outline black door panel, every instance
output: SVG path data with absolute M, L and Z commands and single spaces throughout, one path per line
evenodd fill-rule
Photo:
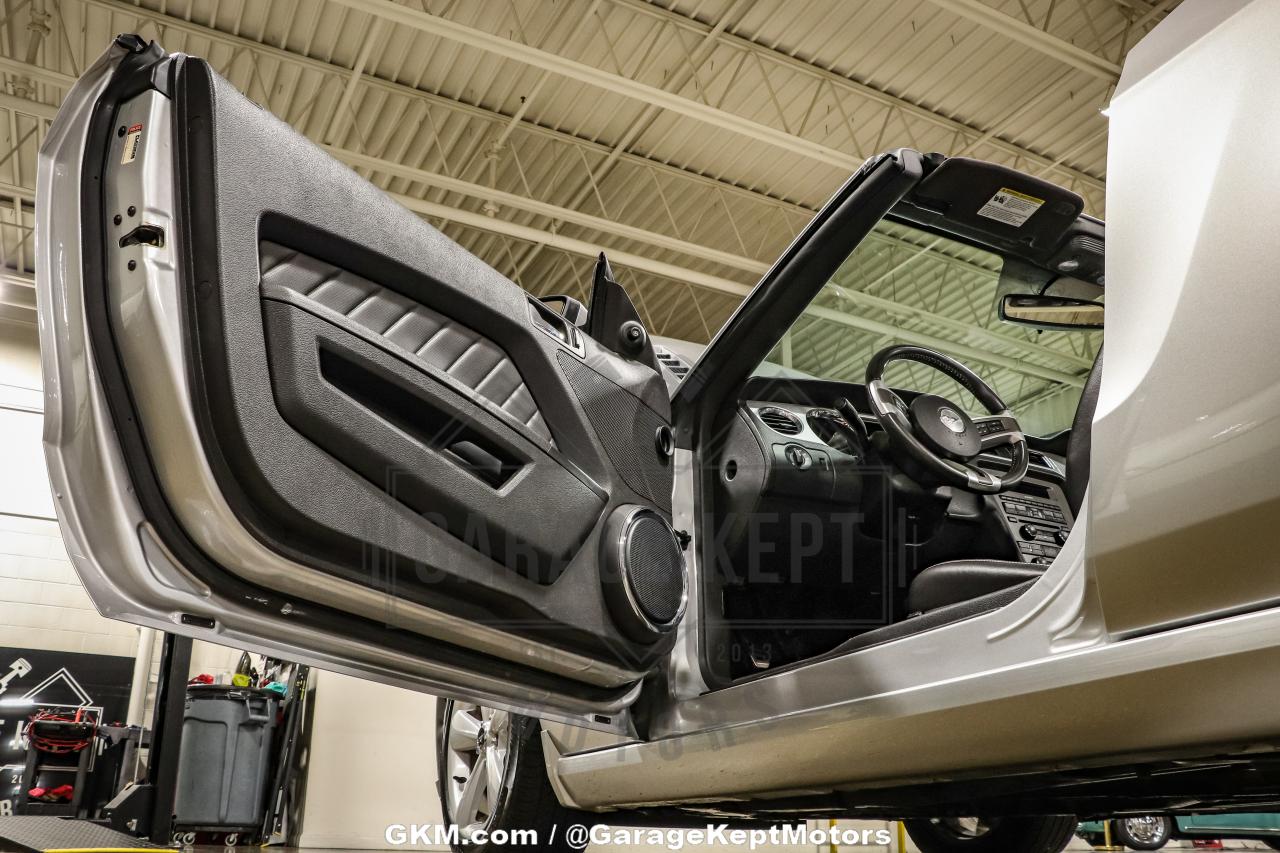
M 670 511 L 670 461 L 655 445 L 653 431 L 670 420 L 665 385 L 650 367 L 626 361 L 531 305 L 528 294 L 246 99 L 196 58 L 177 57 L 171 69 L 179 231 L 176 235 L 190 352 L 192 401 L 202 446 L 221 493 L 245 528 L 265 546 L 303 567 L 511 633 L 514 649 L 530 640 L 623 668 L 644 669 L 658 659 L 670 636 L 639 643 L 619 632 L 602 589 L 600 536 L 609 515 L 625 504 Z M 610 401 L 639 416 L 640 427 L 601 417 L 581 395 L 581 371 L 607 378 Z M 341 609 L 341 600 L 316 600 L 319 606 Z
M 657 452 L 658 430 L 664 426 L 669 428 L 669 412 L 660 411 L 647 404 L 592 366 L 563 352 L 556 355 L 559 364 L 592 424 L 607 454 L 623 480 L 631 490 L 666 511 L 670 512 L 673 483 L 673 470 L 664 452 Z
M 293 428 L 385 494 L 468 546 L 526 577 L 548 584 L 558 578 L 588 537 L 607 504 L 604 491 L 571 470 L 474 400 L 403 360 L 375 347 L 342 328 L 291 305 L 270 300 L 264 302 L 271 381 L 278 410 Z M 370 521 L 361 515 L 319 519 L 330 528 Z M 555 524 L 536 509 L 543 504 L 558 507 Z M 474 464 L 486 455 L 493 465 Z

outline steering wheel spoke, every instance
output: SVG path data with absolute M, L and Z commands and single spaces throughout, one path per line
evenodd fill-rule
M 1005 486 L 1004 481 L 994 473 L 975 465 L 955 462 L 951 460 L 943 460 L 944 464 L 965 478 L 966 483 L 965 488 L 971 491 L 981 493 L 997 493 L 1004 490 Z

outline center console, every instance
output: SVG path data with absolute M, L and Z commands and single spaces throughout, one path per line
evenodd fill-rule
M 1017 547 L 1020 559 L 1025 562 L 1043 564 L 1051 563 L 1066 540 L 1072 525 L 1072 520 L 1064 495 L 1058 486 L 1046 483 L 1024 482 L 1017 490 L 1006 492 L 997 496 L 1003 518 Z

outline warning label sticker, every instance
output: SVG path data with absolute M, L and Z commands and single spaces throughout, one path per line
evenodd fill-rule
M 140 140 L 143 128 L 143 124 L 137 124 L 132 126 L 128 129 L 123 148 L 121 160 L 121 166 L 135 161 L 140 144 Z
M 1043 204 L 1045 200 L 1006 188 L 1002 188 L 978 210 L 978 215 L 993 219 L 1015 227 L 1021 227 Z

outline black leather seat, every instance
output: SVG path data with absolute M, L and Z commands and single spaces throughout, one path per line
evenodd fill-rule
M 907 609 L 910 614 L 922 613 L 982 596 L 1037 579 L 1044 570 L 1044 566 L 1026 563 L 994 560 L 957 560 L 934 565 L 921 572 L 912 582 L 908 590 Z
M 1027 563 L 983 559 L 950 561 L 931 566 L 922 571 L 910 584 L 907 600 L 908 613 L 917 614 L 956 604 L 1016 586 L 1037 579 L 1046 567 Z M 1092 421 L 1096 408 L 1102 368 L 1102 352 L 1101 348 L 1082 391 L 1073 422 L 1066 453 L 1066 479 L 1064 492 L 1073 517 L 1078 513 L 1089 478 Z

